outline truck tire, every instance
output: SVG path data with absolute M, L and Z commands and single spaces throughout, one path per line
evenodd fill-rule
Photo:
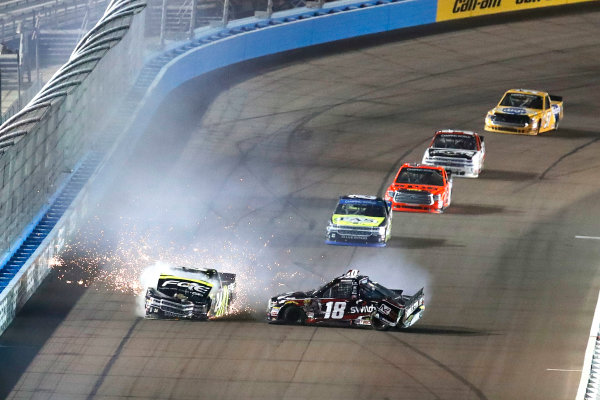
M 371 325 L 374 330 L 381 331 L 386 331 L 390 329 L 390 326 L 384 323 L 377 317 L 376 316 L 377 312 L 373 312 L 371 315 Z
M 281 320 L 286 324 L 304 324 L 306 317 L 304 311 L 300 308 L 296 306 L 287 306 L 284 310 Z

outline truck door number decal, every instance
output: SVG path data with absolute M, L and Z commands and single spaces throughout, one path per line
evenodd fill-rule
M 331 318 L 332 319 L 342 319 L 344 315 L 346 306 L 346 302 L 341 301 L 343 302 L 330 302 L 326 303 L 326 308 L 324 318 L 327 319 Z

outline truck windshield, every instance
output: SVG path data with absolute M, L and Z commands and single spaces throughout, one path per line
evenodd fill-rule
M 385 207 L 382 201 L 381 204 L 339 203 L 336 208 L 335 214 L 348 215 L 356 215 L 376 217 L 385 217 Z
M 447 134 L 439 134 L 434 138 L 433 148 L 455 149 L 472 150 L 477 150 L 477 145 L 476 140 L 474 136 L 467 135 Z
M 519 93 L 507 93 L 502 100 L 500 104 L 502 106 L 519 107 L 524 108 L 539 109 L 543 109 L 543 98 L 538 95 Z
M 404 183 L 425 185 L 442 186 L 444 185 L 444 181 L 443 177 L 439 171 L 434 169 L 424 168 L 403 168 L 397 176 L 396 183 Z

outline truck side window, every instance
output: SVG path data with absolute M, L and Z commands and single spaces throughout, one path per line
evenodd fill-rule
M 550 102 L 549 97 L 547 94 L 544 98 L 544 109 L 549 109 L 550 107 Z
M 333 285 L 331 288 L 330 296 L 331 298 L 348 299 L 351 297 L 352 291 L 352 286 L 351 282 L 345 282 L 343 281 Z

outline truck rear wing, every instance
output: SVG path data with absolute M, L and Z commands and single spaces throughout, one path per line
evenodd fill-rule
M 558 102 L 563 101 L 563 97 L 562 96 L 552 95 L 554 94 L 549 94 L 550 100 L 552 101 L 556 101 Z
M 405 296 L 405 311 L 402 320 L 402 326 L 405 328 L 412 326 L 415 323 L 421 318 L 423 311 L 425 307 L 424 300 L 424 288 L 421 288 L 417 293 L 412 296 Z
M 421 288 L 418 292 L 411 296 L 402 296 L 404 301 L 405 301 L 405 309 L 407 314 L 410 314 L 416 308 L 415 306 L 412 310 L 411 307 L 412 307 L 416 304 L 418 305 L 424 298 L 424 288 Z

